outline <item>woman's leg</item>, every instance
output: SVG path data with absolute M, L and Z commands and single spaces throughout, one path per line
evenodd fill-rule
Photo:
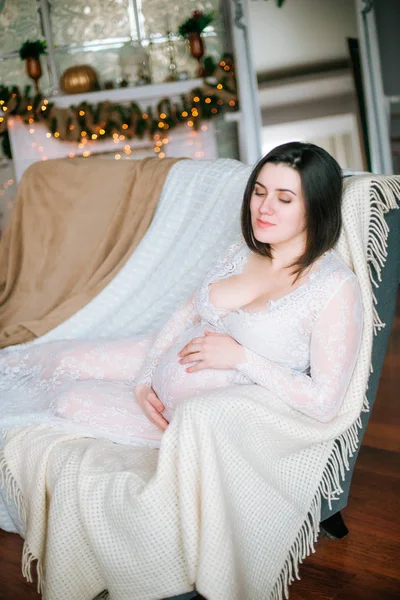
M 109 340 L 102 340 L 83 342 L 79 340 L 54 343 L 52 355 L 47 362 L 45 369 L 45 377 L 54 377 L 61 378 L 66 377 L 76 380 L 106 380 L 126 382 L 132 383 L 141 367 L 153 338 L 139 336 L 132 338 Z
M 137 403 L 132 386 L 118 382 L 81 380 L 82 381 L 72 381 L 58 393 L 51 406 L 54 413 L 58 416 L 69 420 L 95 432 L 104 432 L 116 439 L 134 442 L 136 438 L 148 440 L 161 440 L 162 432 L 147 417 Z
M 148 338 L 132 338 L 120 340 L 88 342 L 60 347 L 55 355 L 52 367 L 54 375 L 61 383 L 51 403 L 51 410 L 58 416 L 79 424 L 90 430 L 107 433 L 117 439 L 134 441 L 135 439 L 160 440 L 162 433 L 145 415 L 136 400 L 133 389 L 134 380 L 142 364 L 152 340 Z

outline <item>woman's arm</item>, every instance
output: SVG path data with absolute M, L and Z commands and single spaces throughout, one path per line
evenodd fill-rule
M 151 385 L 152 377 L 159 358 L 177 339 L 184 330 L 195 323 L 200 320 L 197 310 L 196 295 L 196 291 L 173 315 L 167 322 L 156 337 L 151 347 L 140 371 L 137 381 L 137 385 Z M 240 241 L 230 246 L 225 256 L 219 259 L 209 272 L 205 278 L 206 283 L 210 280 L 214 271 L 219 269 L 223 264 L 228 264 L 237 251 L 243 244 L 243 240 Z
M 151 386 L 152 377 L 158 361 L 161 355 L 176 341 L 179 336 L 186 328 L 195 323 L 198 318 L 195 294 L 194 292 L 184 304 L 180 306 L 159 332 L 149 350 L 135 383 L 136 386 L 143 385 Z
M 264 386 L 275 393 L 290 406 L 307 415 L 320 421 L 327 422 L 335 416 L 340 408 L 353 372 L 358 355 L 362 331 L 362 304 L 360 291 L 356 277 L 345 279 L 319 315 L 312 331 L 310 355 L 310 374 L 305 374 L 289 368 L 281 366 L 245 348 L 246 360 L 235 367 L 255 383 Z

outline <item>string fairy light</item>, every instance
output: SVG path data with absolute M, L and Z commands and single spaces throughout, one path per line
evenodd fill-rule
M 68 117 L 57 129 L 57 118 L 53 118 L 52 105 L 47 98 L 31 100 L 29 104 L 25 104 L 24 113 L 15 112 L 14 107 L 5 105 L 5 96 L 0 101 L 0 111 L 21 115 L 24 121 L 30 125 L 39 121 L 46 122 L 51 130 L 43 134 L 47 139 L 56 138 L 69 141 L 73 137 L 80 151 L 67 153 L 70 159 L 80 155 L 86 158 L 92 154 L 86 145 L 101 139 L 111 138 L 116 145 L 137 136 L 141 138 L 144 133 L 150 133 L 154 140 L 153 151 L 160 159 L 166 156 L 166 147 L 170 141 L 168 130 L 180 124 L 186 124 L 190 138 L 195 140 L 199 131 L 205 132 L 209 129 L 202 121 L 222 111 L 237 108 L 235 86 L 229 88 L 229 78 L 234 76 L 233 68 L 226 60 L 221 60 L 218 65 L 225 74 L 216 85 L 195 89 L 183 98 L 180 104 L 173 104 L 169 98 L 163 98 L 153 110 L 150 106 L 146 112 L 141 112 L 139 105 L 131 106 L 128 113 L 124 107 L 117 105 L 113 108 L 119 111 L 121 118 L 117 120 L 106 112 L 102 116 L 102 121 L 96 123 L 94 114 L 100 114 L 101 103 L 94 107 L 85 103 L 71 109 Z M 39 128 L 29 127 L 29 134 L 36 134 L 35 141 L 32 145 L 41 155 L 41 160 L 47 159 L 43 154 L 43 146 L 39 146 L 41 133 Z M 125 142 L 114 155 L 115 160 L 129 159 L 133 148 Z M 194 157 L 199 158 L 204 157 L 204 151 L 197 147 Z M 16 98 L 20 93 L 11 92 L 7 98 Z M 0 124 L 5 120 L 8 115 L 0 116 Z M 224 96 L 215 92 L 223 90 Z M 75 125 L 71 122 L 75 119 Z

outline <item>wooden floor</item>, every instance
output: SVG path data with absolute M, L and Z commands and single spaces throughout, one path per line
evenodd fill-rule
M 300 570 L 302 579 L 291 586 L 290 600 L 400 600 L 400 297 L 399 293 L 395 319 L 377 398 L 356 466 L 348 506 L 342 513 L 350 532 L 348 536 L 340 540 L 321 539 L 317 546 L 317 552 L 309 558 Z M 20 564 L 22 541 L 18 536 L 0 531 L 0 600 L 30 600 L 39 599 L 35 586 L 24 581 L 21 573 Z

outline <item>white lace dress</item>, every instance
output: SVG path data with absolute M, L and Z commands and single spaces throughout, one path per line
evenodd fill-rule
M 197 292 L 173 315 L 154 339 L 135 338 L 94 342 L 61 341 L 18 349 L 10 348 L 0 353 L 0 411 L 8 417 L 8 427 L 37 422 L 67 423 L 92 434 L 131 444 L 158 445 L 163 433 L 147 419 L 136 402 L 133 387 L 139 384 L 151 385 L 165 406 L 164 416 L 170 420 L 177 405 L 187 398 L 226 386 L 249 384 L 264 385 L 294 409 L 312 418 L 324 421 L 332 419 L 339 410 L 353 371 L 358 354 L 362 329 L 362 304 L 357 278 L 333 250 L 322 256 L 304 283 L 280 299 L 268 302 L 263 310 L 256 312 L 215 308 L 210 301 L 209 289 L 214 282 L 241 273 L 251 253 L 243 241 L 230 249 L 227 256 L 212 269 Z M 178 353 L 189 340 L 202 334 L 206 330 L 228 334 L 245 347 L 246 361 L 231 370 L 208 369 L 192 373 L 186 373 L 187 366 L 179 363 Z

